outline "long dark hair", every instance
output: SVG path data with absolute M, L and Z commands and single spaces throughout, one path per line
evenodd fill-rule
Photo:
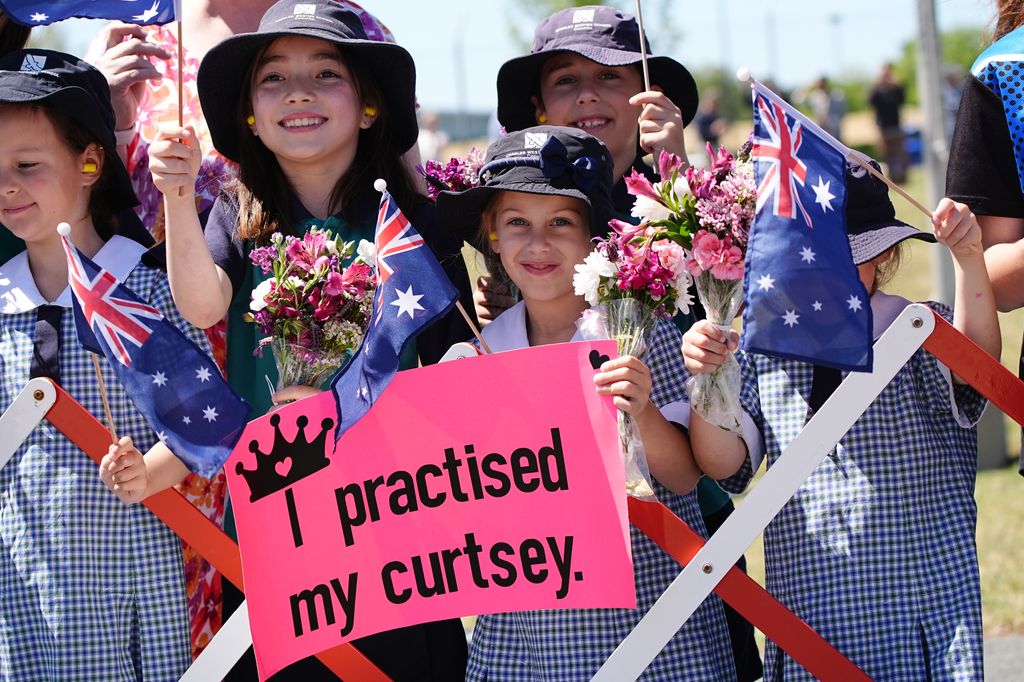
M 225 189 L 235 196 L 239 209 L 238 235 L 242 238 L 259 242 L 267 239 L 274 231 L 295 231 L 290 209 L 292 190 L 274 154 L 249 130 L 246 120 L 251 113 L 251 102 L 256 70 L 266 46 L 254 58 L 248 69 L 235 115 L 239 142 L 239 170 L 237 179 Z M 401 207 L 410 206 L 418 192 L 402 155 L 406 150 L 399 148 L 391 124 L 393 112 L 389 112 L 379 87 L 358 57 L 335 44 L 339 55 L 351 73 L 356 91 L 362 103 L 377 108 L 378 114 L 372 126 L 359 132 L 356 153 L 348 170 L 339 179 L 330 196 L 330 213 L 341 210 L 358 195 L 369 190 L 376 178 L 386 178 L 389 191 Z
M 115 182 L 112 178 L 114 164 L 118 161 L 109 159 L 109 153 L 95 137 L 81 126 L 68 114 L 62 111 L 36 104 L 24 104 L 2 103 L 0 107 L 0 116 L 16 108 L 37 113 L 46 117 L 53 126 L 58 137 L 75 156 L 81 155 L 91 144 L 104 151 L 104 159 L 101 165 L 100 178 L 90 187 L 89 209 L 94 228 L 99 236 L 106 242 L 114 233 L 116 224 L 106 201 L 107 189 Z
M 993 41 L 998 40 L 1018 27 L 1024 24 L 1024 0 L 996 0 L 997 15 L 992 37 Z

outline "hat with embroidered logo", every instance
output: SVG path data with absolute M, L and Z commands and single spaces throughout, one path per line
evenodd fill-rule
M 125 167 L 118 154 L 114 131 L 115 116 L 111 103 L 109 87 L 103 74 L 90 64 L 72 55 L 45 49 L 24 49 L 11 52 L 0 58 L 0 103 L 35 105 L 58 112 L 67 117 L 98 141 L 104 151 L 104 174 L 92 191 L 102 193 L 107 208 L 112 214 L 139 204 Z
M 355 58 L 369 73 L 382 95 L 378 116 L 387 118 L 400 148 L 406 151 L 417 142 L 418 132 L 415 105 L 415 68 L 411 55 L 398 44 L 369 39 L 360 16 L 332 0 L 280 0 L 265 12 L 256 31 L 229 37 L 211 49 L 202 60 L 197 76 L 197 86 L 202 107 L 215 147 L 225 157 L 237 161 L 239 152 L 238 136 L 246 130 L 244 118 L 250 103 L 239 103 L 245 80 L 253 60 L 267 46 L 276 39 L 291 36 L 314 38 L 337 44 L 345 54 Z
M 482 213 L 493 195 L 502 190 L 542 195 L 559 195 L 577 198 L 585 202 L 590 210 L 590 230 L 593 235 L 606 235 L 612 212 L 612 158 L 606 146 L 597 138 L 577 129 L 553 126 L 536 126 L 501 137 L 488 148 L 480 174 L 480 185 L 461 192 L 442 191 L 437 198 L 438 223 L 454 231 L 465 241 L 473 244 L 479 231 Z
M 937 242 L 934 235 L 920 230 L 896 218 L 894 205 L 890 199 L 887 185 L 855 162 L 848 162 L 846 172 L 846 227 L 854 263 L 859 265 L 873 260 L 906 239 L 917 239 L 931 243 Z M 871 166 L 881 172 L 879 164 L 871 159 Z
M 561 10 L 549 16 L 536 27 L 530 54 L 509 60 L 500 68 L 497 80 L 498 104 L 498 120 L 509 131 L 520 130 L 536 124 L 536 110 L 531 98 L 539 95 L 541 70 L 546 61 L 555 54 L 567 52 L 574 53 L 605 66 L 639 65 L 642 59 L 640 26 L 632 15 L 609 6 L 588 6 Z M 644 36 L 651 84 L 658 86 L 681 111 L 684 125 L 693 120 L 699 101 L 697 86 L 690 72 L 679 62 L 664 56 L 652 56 L 649 44 Z

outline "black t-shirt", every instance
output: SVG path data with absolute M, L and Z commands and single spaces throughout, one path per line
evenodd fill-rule
M 1001 100 L 991 89 L 972 75 L 967 78 L 952 140 L 946 179 L 946 196 L 969 206 L 977 215 L 1024 217 L 1024 199 L 1011 140 Z
M 900 124 L 900 109 L 904 102 L 904 89 L 901 85 L 894 83 L 877 84 L 872 88 L 869 99 L 870 104 L 874 108 L 876 116 L 876 122 L 880 128 L 898 128 Z

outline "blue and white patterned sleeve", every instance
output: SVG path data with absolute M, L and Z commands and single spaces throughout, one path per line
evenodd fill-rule
M 741 370 L 741 393 L 740 398 L 741 406 L 742 438 L 747 448 L 748 454 L 738 471 L 730 477 L 719 481 L 719 485 L 727 492 L 734 494 L 743 492 L 751 481 L 764 456 L 764 444 L 761 431 L 764 420 L 761 409 L 755 357 L 741 350 L 736 352 L 736 358 Z
M 647 351 L 643 359 L 651 372 L 652 388 L 650 399 L 668 421 L 688 427 L 689 423 L 689 404 L 686 389 L 686 383 L 690 376 L 685 366 L 681 350 L 681 333 L 673 324 L 659 320 L 651 336 Z

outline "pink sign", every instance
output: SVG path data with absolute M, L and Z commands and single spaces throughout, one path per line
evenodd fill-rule
M 336 416 L 333 395 L 328 391 L 251 422 L 226 466 L 235 513 L 254 644 L 261 680 L 297 660 L 355 638 L 408 625 L 457 616 L 531 609 L 635 606 L 623 469 L 618 451 L 615 411 L 609 399 L 597 396 L 592 379 L 600 355 L 615 355 L 613 341 L 555 345 L 460 360 L 399 373 L 375 406 L 332 448 Z

